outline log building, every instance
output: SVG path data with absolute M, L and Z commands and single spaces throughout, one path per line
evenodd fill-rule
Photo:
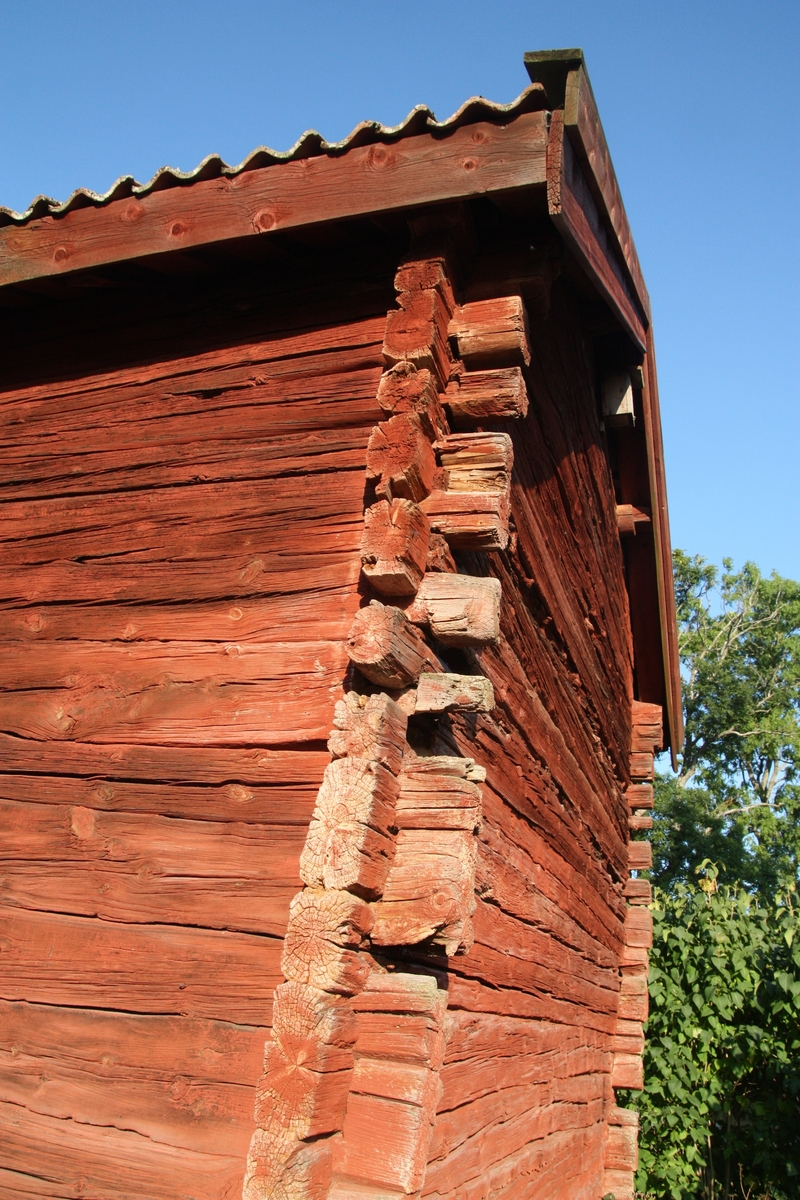
M 647 866 L 654 751 L 682 741 L 667 511 L 649 301 L 580 51 L 526 55 L 531 85 L 507 107 L 474 98 L 442 124 L 420 107 L 398 128 L 363 123 L 340 145 L 308 133 L 287 155 L 260 149 L 236 169 L 210 157 L 189 176 L 165 169 L 144 186 L 124 178 L 104 197 L 77 191 L 64 206 L 41 198 L 23 215 L 0 209 L 1 392 L 0 721 L 0 1196 L 5 1200 L 231 1200 L 434 1200 L 631 1198 L 636 1116 L 615 1103 L 615 1088 L 640 1087 L 650 922 Z

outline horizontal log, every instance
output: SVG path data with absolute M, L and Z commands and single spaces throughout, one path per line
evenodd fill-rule
M 630 870 L 647 870 L 651 869 L 653 860 L 651 843 L 646 841 L 634 841 L 628 843 L 628 864 Z
M 636 1200 L 636 1192 L 633 1172 L 626 1170 L 616 1170 L 608 1169 L 603 1172 L 602 1190 L 604 1194 L 613 1194 L 616 1200 Z
M 635 727 L 650 726 L 661 728 L 663 723 L 663 709 L 661 705 L 634 700 L 632 704 L 631 713 L 632 723 Z
M 431 572 L 423 579 L 413 603 L 405 610 L 407 618 L 414 623 L 428 626 L 433 636 L 445 645 L 458 646 L 479 646 L 494 643 L 499 639 L 501 590 L 500 582 L 492 577 L 480 578 L 466 575 Z
M 618 1019 L 622 1020 L 643 1022 L 647 1020 L 649 1001 L 646 973 L 633 975 L 624 973 L 621 978 L 618 1009 Z
M 509 492 L 513 462 L 513 445 L 509 436 L 501 433 L 479 433 L 450 434 L 434 443 L 437 457 L 447 475 L 447 491 L 469 493 L 482 492 Z
M 79 805 L 34 804 L 0 800 L 0 818 L 6 833 L 0 857 L 3 869 L 0 894 L 4 903 L 20 907 L 131 922 L 180 924 L 284 935 L 289 902 L 300 884 L 298 865 L 305 835 L 301 826 L 266 827 L 233 822 L 189 821 L 159 816 L 110 813 Z
M 4 392 L 0 412 L 8 425 L 14 425 L 14 411 L 20 402 L 29 405 L 30 419 L 48 425 L 48 418 L 71 419 L 70 429 L 84 429 L 111 400 L 122 420 L 144 416 L 143 403 L 153 405 L 150 415 L 164 415 L 165 411 L 189 413 L 208 407 L 208 390 L 225 392 L 237 386 L 271 388 L 272 403 L 279 403 L 282 393 L 290 401 L 318 397 L 323 403 L 330 399 L 329 387 L 341 396 L 337 374 L 370 369 L 376 383 L 382 366 L 380 348 L 386 314 L 371 311 L 340 323 L 330 323 L 330 289 L 327 303 L 309 302 L 307 292 L 299 329 L 296 312 L 286 321 L 279 318 L 266 337 L 243 337 L 232 342 L 176 357 L 170 355 L 176 340 L 170 337 L 168 350 L 150 361 L 121 365 L 118 360 L 109 368 L 94 373 L 23 384 Z M 295 306 L 299 297 L 296 280 L 286 298 Z M 338 294 L 341 287 L 341 276 L 328 287 Z M 16 430 L 17 441 L 26 442 L 24 431 Z M 363 385 L 355 385 L 356 392 L 363 395 Z M 316 293 L 319 282 L 310 285 Z
M 4 639 L 27 642 L 68 640 L 127 643 L 145 641 L 252 643 L 262 644 L 303 642 L 312 628 L 319 641 L 342 641 L 345 637 L 359 602 L 350 567 L 343 570 L 340 584 L 286 594 L 264 596 L 256 600 L 243 599 L 167 604 L 46 604 L 3 610 L 1 618 Z M 425 567 L 425 557 L 423 553 L 420 580 Z
M 171 562 L 166 541 L 154 560 L 140 561 L 124 554 L 119 558 L 73 561 L 54 550 L 55 560 L 44 564 L 0 568 L 0 605 L 16 604 L 33 605 L 49 604 L 54 594 L 67 603 L 178 603 L 221 600 L 229 604 L 264 596 L 293 597 L 301 592 L 323 594 L 345 584 L 354 586 L 357 578 L 359 541 L 363 531 L 363 517 L 328 538 L 318 525 L 318 552 L 311 556 L 296 549 L 304 540 L 303 531 L 295 528 L 295 550 L 239 553 L 235 546 L 221 547 L 212 565 L 204 556 Z M 188 529 L 184 523 L 178 536 L 184 537 Z M 263 540 L 263 530 L 257 530 L 256 537 Z
M 485 551 L 506 549 L 509 537 L 509 503 L 505 493 L 483 491 L 472 493 L 435 490 L 420 505 L 430 522 L 432 530 L 445 536 L 453 549 Z
M 638 1128 L 634 1125 L 617 1126 L 609 1125 L 606 1153 L 606 1169 L 618 1171 L 636 1171 L 638 1167 Z
M 273 992 L 280 979 L 280 940 L 247 934 L 186 928 L 167 925 L 128 925 L 78 917 L 32 912 L 5 907 L 2 911 L 4 935 L 0 989 L 1 998 L 54 1005 L 114 1009 L 128 1012 L 178 1014 L 255 1024 L 268 1024 Z
M 530 361 L 528 322 L 524 303 L 520 296 L 509 296 L 488 300 L 474 301 L 456 308 L 449 329 L 449 336 L 454 340 L 458 355 L 469 369 L 522 365 L 527 366 Z
M 377 402 L 384 414 L 388 417 L 405 413 L 416 413 L 428 438 L 433 441 L 449 432 L 446 417 L 439 398 L 436 379 L 432 372 L 424 368 L 417 370 L 411 363 L 401 362 L 382 375 L 377 394 Z
M 398 782 L 390 771 L 376 762 L 348 758 L 335 760 L 326 770 L 300 859 L 300 876 L 307 886 L 351 891 L 369 900 L 380 897 L 394 854 L 394 841 L 390 831 L 394 827 Z
M 361 563 L 364 577 L 380 594 L 388 596 L 413 596 L 421 582 L 426 568 L 430 538 L 430 523 L 424 513 L 409 500 L 400 498 L 388 503 L 385 499 L 367 508 L 364 517 L 364 533 L 361 546 Z
M 337 994 L 349 995 L 360 990 L 368 975 L 368 965 L 360 951 L 372 926 L 373 918 L 369 906 L 355 896 L 343 891 L 306 890 L 297 894 L 290 907 L 289 928 L 284 942 L 281 969 L 287 979 Z
M 31 739 L 142 743 L 164 741 L 187 744 L 244 743 L 274 744 L 324 740 L 330 726 L 331 711 L 347 663 L 341 648 L 331 643 L 301 643 L 289 646 L 219 645 L 204 643 L 134 643 L 130 645 L 63 642 L 56 648 L 43 643 L 5 650 L 0 675 L 0 721 L 6 732 Z
M 617 1024 L 616 1031 L 613 1040 L 613 1047 L 615 1054 L 637 1055 L 642 1057 L 645 1046 L 645 1041 L 642 1022 L 619 1020 Z
M 194 419 L 196 428 L 217 437 L 212 420 L 207 427 L 202 424 L 205 413 L 217 413 L 217 431 L 229 407 L 233 426 L 237 429 L 235 409 L 243 409 L 242 424 L 254 421 L 254 428 L 242 430 L 240 436 L 279 430 L 284 433 L 373 424 L 379 415 L 372 404 L 382 365 L 380 350 L 386 316 L 376 315 L 331 326 L 327 309 L 318 324 L 298 330 L 276 330 L 271 337 L 257 341 L 242 341 L 182 357 L 159 356 L 154 361 L 4 390 L 0 404 L 0 445 L 9 452 L 12 462 L 35 454 L 38 443 L 52 453 L 119 451 L 129 445 L 169 446 Z M 153 431 L 175 430 L 170 438 Z
M 494 707 L 494 694 L 491 682 L 483 677 L 427 672 L 420 675 L 417 689 L 416 704 L 416 712 L 444 712 L 457 710 L 465 712 L 490 712 Z
M 364 1185 L 368 1185 L 367 1195 L 396 1196 L 400 1197 L 418 1194 L 424 1180 L 431 1129 L 431 1116 L 425 1106 L 353 1092 L 348 1099 L 342 1142 L 336 1146 L 334 1153 L 334 1181 L 331 1195 L 339 1200 L 353 1195 L 352 1182 L 363 1196 Z M 424 1068 L 415 1068 L 430 1075 Z
M 449 377 L 452 360 L 448 344 L 448 325 L 452 315 L 454 302 L 444 259 L 435 257 L 421 260 L 413 258 L 400 265 L 395 278 L 398 308 L 388 312 L 383 347 L 384 360 L 390 365 L 410 364 L 417 368 L 428 369 L 443 382 Z
M 409 975 L 398 972 L 383 974 L 371 971 L 364 988 L 351 1002 L 358 1018 L 357 1054 L 362 1058 L 422 1065 L 438 1072 L 443 1061 L 447 1039 L 447 1027 L 445 1017 L 447 998 L 434 977 L 420 974 Z
M 638 530 L 649 529 L 652 525 L 652 519 L 649 511 L 629 504 L 616 504 L 616 513 L 617 526 L 620 536 L 635 536 Z
M 431 441 L 423 428 L 421 419 L 414 411 L 394 416 L 374 428 L 367 447 L 367 479 L 374 483 L 377 496 L 388 501 L 399 497 L 418 503 L 432 490 L 436 468 L 436 459 Z
M 623 890 L 624 895 L 629 904 L 638 904 L 649 905 L 652 901 L 652 884 L 647 880 L 639 878 L 628 878 L 625 882 Z
M 626 789 L 625 796 L 628 806 L 632 809 L 652 809 L 654 804 L 654 789 L 652 783 L 641 783 L 637 784 L 632 784 Z
M 317 790 L 328 756 L 315 753 L 310 756 L 314 761 L 306 772 L 307 781 L 264 786 L 229 783 L 209 783 L 196 786 L 179 784 L 134 782 L 89 777 L 38 775 L 0 775 L 0 800 L 32 802 L 38 804 L 80 806 L 103 812 L 145 814 L 202 821 L 299 828 L 304 835 L 312 814 Z M 22 746 L 30 764 L 42 744 L 23 742 Z M 68 753 L 64 761 L 66 767 L 79 765 L 75 756 Z M 91 767 L 111 764 L 93 763 L 87 758 L 87 774 L 92 775 Z M 297 768 L 286 766 L 286 775 L 303 774 Z M 46 765 L 57 766 L 57 759 L 51 754 Z M 71 750 L 72 745 L 55 743 L 53 747 Z
M 335 705 L 334 728 L 327 743 L 333 758 L 345 757 L 368 760 L 380 764 L 397 776 L 400 772 L 406 747 L 407 716 L 395 702 L 383 693 L 376 696 L 363 696 L 351 690 Z
M 129 561 L 158 562 L 160 554 L 176 564 L 204 559 L 212 563 L 222 552 L 257 556 L 265 552 L 297 552 L 299 536 L 311 542 L 317 551 L 340 548 L 343 530 L 363 520 L 363 453 L 350 466 L 324 474 L 250 481 L 246 488 L 236 481 L 215 483 L 196 482 L 190 487 L 158 488 L 8 501 L 0 511 L 0 541 L 6 566 L 36 565 L 76 557 L 98 557 L 98 530 L 102 531 L 104 550 L 113 547 L 113 557 L 129 556 Z M 352 534 L 345 543 L 348 549 L 360 539 Z
M 400 777 L 400 788 L 396 809 L 396 823 L 399 829 L 461 829 L 473 833 L 481 822 L 481 792 L 477 785 L 484 777 L 483 769 L 476 766 L 472 760 L 434 756 L 409 762 Z
M 641 1055 L 619 1054 L 614 1054 L 614 1060 L 611 1075 L 611 1083 L 614 1088 L 623 1088 L 635 1090 L 642 1090 L 644 1086 L 643 1071 L 643 1061 Z
M 546 127 L 543 112 L 523 114 L 502 127 L 481 121 L 455 130 L 445 138 L 427 133 L 401 139 L 396 143 L 354 147 L 345 155 L 322 155 L 244 172 L 235 177 L 199 181 L 190 188 L 158 190 L 138 199 L 120 199 L 99 210 L 92 207 L 75 210 L 57 220 L 48 217 L 28 223 L 22 230 L 10 225 L 0 232 L 0 281 L 7 283 L 238 237 L 390 209 L 434 203 L 441 200 L 544 183 L 546 172 Z
M 373 601 L 356 614 L 345 648 L 350 659 L 366 678 L 382 687 L 398 689 L 415 682 L 422 670 L 435 668 L 439 665 L 435 655 L 426 644 L 421 634 L 406 618 L 400 609 L 384 605 L 377 601 Z
M 463 372 L 448 384 L 443 398 L 456 424 L 489 420 L 521 418 L 528 414 L 528 394 L 522 371 L 518 366 L 503 369 Z
M 100 790 L 109 782 L 115 787 L 130 781 L 164 781 L 177 785 L 190 783 L 220 785 L 233 781 L 232 786 L 247 785 L 261 786 L 286 785 L 299 787 L 304 795 L 307 786 L 313 783 L 315 792 L 330 757 L 322 750 L 305 748 L 296 750 L 253 748 L 112 745 L 106 746 L 66 742 L 34 743 L 0 733 L 0 759 L 7 771 L 26 775 L 33 766 L 40 775 L 64 775 L 92 777 Z M 97 797 L 90 806 L 103 808 L 104 791 L 98 790 Z M 249 797 L 243 792 L 230 794 L 245 803 Z M 291 820 L 291 810 L 287 810 L 285 823 Z M 114 807 L 111 794 L 108 807 Z
M 628 817 L 628 827 L 631 832 L 640 832 L 652 830 L 653 825 L 653 818 L 651 814 L 647 813 L 634 813 Z
M 474 908 L 474 890 L 476 843 L 471 831 L 414 828 L 399 830 L 395 857 L 384 888 L 382 899 L 373 906 L 375 917 L 371 937 L 374 945 L 412 945 L 432 938 L 439 944 L 445 945 L 448 954 L 454 954 L 471 943 L 469 919 Z
M 0 1002 L 0 1101 L 19 1104 L 45 1116 L 132 1131 L 155 1142 L 212 1153 L 245 1155 L 252 1125 L 253 1085 L 260 1071 L 265 1029 L 178 1017 L 141 1016 L 82 1009 Z
M 627 908 L 626 914 L 624 934 L 626 946 L 648 949 L 653 945 L 653 919 L 651 911 L 647 907 L 639 906 Z
M 129 1200 L 133 1196 L 147 1196 L 149 1200 L 173 1200 L 179 1189 L 196 1200 L 216 1200 L 241 1186 L 242 1158 L 229 1152 L 224 1154 L 202 1153 L 159 1143 L 137 1133 L 41 1115 L 16 1104 L 4 1103 L 0 1105 L 0 1124 L 3 1129 L 3 1162 L 0 1171 L 0 1187 L 5 1198 L 40 1196 L 60 1200 L 78 1200 L 85 1195 L 101 1195 L 106 1200 Z
M 635 782 L 644 781 L 652 781 L 654 778 L 654 761 L 653 752 L 648 753 L 632 753 L 630 756 L 630 771 L 631 777 Z
M 255 1120 L 260 1128 L 283 1140 L 289 1137 L 300 1139 L 312 1138 L 338 1131 L 343 1121 L 353 1069 L 317 1071 L 308 1067 L 303 1060 L 303 1047 L 293 1043 L 289 1045 L 272 1042 L 267 1045 L 265 1074 L 256 1087 Z

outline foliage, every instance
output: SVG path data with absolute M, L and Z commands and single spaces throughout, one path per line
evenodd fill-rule
M 705 862 L 699 887 L 678 883 L 670 893 L 657 890 L 654 906 L 654 940 L 650 977 L 651 1012 L 647 1027 L 644 1092 L 628 1101 L 641 1112 L 640 1167 L 636 1186 L 659 1200 L 726 1200 L 730 1198 L 788 1200 L 800 1196 L 800 919 L 796 893 L 791 888 L 770 902 L 760 902 L 741 887 L 718 886 L 716 868 Z
M 687 877 L 707 857 L 719 864 L 729 882 L 740 881 L 761 895 L 771 895 L 790 881 L 797 881 L 800 858 L 800 584 L 775 574 L 766 579 L 751 562 L 736 573 L 727 559 L 721 573 L 703 559 L 675 551 L 674 574 L 680 638 L 686 736 L 677 777 L 658 777 L 654 837 L 654 882 L 668 889 Z

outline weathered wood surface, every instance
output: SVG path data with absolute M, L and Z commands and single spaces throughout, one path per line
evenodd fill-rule
M 426 576 L 417 592 L 414 601 L 405 611 L 405 615 L 416 624 L 427 625 L 432 634 L 447 646 L 485 646 L 490 642 L 497 642 L 500 635 L 500 606 L 501 590 L 498 580 L 474 578 L 470 575 L 452 575 L 439 573 Z
M 496 577 L 502 585 L 501 641 L 475 651 L 476 662 L 495 690 L 493 712 L 451 719 L 455 745 L 487 769 L 475 884 L 474 945 L 448 964 L 448 1008 L 455 1024 L 442 1074 L 444 1088 L 423 1195 L 430 1198 L 543 1195 L 556 1200 L 594 1200 L 604 1193 L 607 1107 L 611 1097 L 611 1073 L 621 1049 L 620 1019 L 641 1021 L 646 980 L 619 972 L 626 939 L 623 885 L 629 878 L 629 832 L 632 652 L 615 502 L 601 442 L 590 367 L 575 339 L 578 323 L 556 284 L 546 331 L 532 326 L 527 379 L 536 398 L 525 418 L 504 426 L 514 442 L 514 480 L 510 492 L 516 539 L 507 552 L 486 557 L 460 555 L 459 568 Z M 458 1033 L 462 1026 L 477 1051 L 470 1054 Z M 630 803 L 646 801 L 647 794 L 630 791 Z
M 424 513 L 408 499 L 398 498 L 389 503 L 385 499 L 369 507 L 365 513 L 361 555 L 362 570 L 365 577 L 379 593 L 389 596 L 413 596 L 422 581 L 426 568 L 430 538 L 430 524 Z
M 65 1006 L 103 1008 L 130 1012 L 180 1014 L 227 1021 L 233 1013 L 243 1023 L 264 1024 L 269 1022 L 273 989 L 280 980 L 281 939 L 164 924 L 128 924 L 2 907 L 4 967 L 0 987 L 2 999 Z M 219 987 L 220 977 L 225 980 L 224 990 Z
M 527 414 L 529 399 L 524 377 L 520 366 L 501 369 L 463 372 L 448 384 L 444 397 L 445 402 L 458 427 L 463 423 L 479 422 L 484 420 L 523 417 Z
M 0 1006 L 0 1100 L 52 1118 L 132 1131 L 155 1142 L 206 1153 L 245 1156 L 255 1087 L 263 1056 L 264 1028 L 182 1017 L 115 1014 L 94 1009 L 66 1008 L 1 1001 Z
M 381 893 L 394 856 L 394 840 L 390 832 L 395 822 L 395 808 L 398 786 L 395 776 L 379 763 L 347 758 L 335 760 L 327 769 L 319 793 L 300 859 L 300 875 L 306 886 L 352 891 L 369 900 L 376 899 Z
M 411 624 L 399 608 L 384 605 L 377 601 L 373 601 L 356 614 L 346 645 L 347 654 L 352 662 L 368 680 L 384 688 L 397 689 L 416 682 L 422 671 L 436 670 L 440 663 L 415 626 Z
M 242 822 L 187 821 L 164 816 L 110 813 L 79 805 L 36 804 L 0 801 L 0 821 L 5 832 L 0 853 L 0 899 L 4 904 L 42 911 L 101 917 L 113 921 L 154 923 L 169 917 L 170 923 L 283 935 L 289 902 L 299 885 L 298 860 L 303 846 L 304 830 L 299 826 L 259 825 Z
M 233 180 L 223 178 L 198 182 L 189 189 L 155 191 L 142 199 L 114 201 L 103 210 L 79 209 L 60 219 L 42 218 L 19 230 L 11 225 L 0 231 L 0 279 L 7 283 L 234 238 L 246 237 L 333 219 L 513 188 L 540 185 L 546 180 L 546 114 L 532 111 L 501 127 L 486 123 L 463 126 L 443 140 L 428 133 L 405 138 L 396 143 L 355 147 L 345 156 L 320 156 L 242 173 Z
M 3 936 L 0 994 L 9 1043 L 0 1035 L 0 1104 L 14 1116 L 0 1150 L 1 1189 L 62 1197 L 90 1194 L 233 1200 L 242 1186 L 265 1035 L 278 982 L 290 901 L 301 885 L 300 856 L 329 754 L 324 750 L 348 665 L 343 643 L 357 611 L 367 442 L 381 411 L 376 399 L 388 289 L 380 312 L 334 326 L 284 294 L 282 317 L 236 311 L 245 287 L 215 331 L 211 304 L 192 332 L 187 292 L 171 316 L 130 314 L 129 345 L 118 343 L 98 313 L 91 337 L 67 316 L 72 346 L 58 329 L 40 372 L 46 382 L 0 394 L 0 508 L 0 809 L 6 833 L 0 869 Z M 390 710 L 382 723 L 345 721 L 340 736 L 374 742 L 392 762 L 405 733 L 405 717 Z M 307 969 L 339 986 L 334 950 Z M 307 928 L 294 955 L 330 944 Z M 291 1054 L 282 1079 L 297 1075 Z
M 449 327 L 449 335 L 456 343 L 459 356 L 469 370 L 496 367 L 528 366 L 530 359 L 528 320 L 524 302 L 520 296 L 507 296 L 495 299 L 474 301 L 459 307 L 455 312 Z
M 39 1114 L 19 1104 L 1 1103 L 0 1124 L 4 1130 L 0 1181 L 4 1196 L 11 1198 L 37 1196 L 61 1200 L 79 1200 L 87 1195 L 101 1195 L 109 1200 L 136 1200 L 143 1196 L 157 1200 L 173 1200 L 176 1194 L 190 1195 L 193 1200 L 233 1200 L 241 1186 L 242 1158 L 233 1153 L 216 1154 L 190 1150 L 157 1142 L 136 1133 Z
M 164 742 L 199 745 L 233 743 L 273 745 L 325 739 L 347 658 L 336 643 L 267 644 L 133 643 L 129 646 L 63 641 L 57 649 L 41 641 L 16 650 L 7 646 L 0 669 L 0 723 L 6 732 L 35 740 L 67 740 L 109 742 Z

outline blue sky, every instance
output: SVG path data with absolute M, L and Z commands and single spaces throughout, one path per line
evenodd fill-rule
M 800 579 L 800 427 L 797 360 L 800 343 L 800 263 L 798 259 L 800 12 L 799 0 L 558 0 L 373 3 L 251 0 L 139 0 L 135 5 L 93 0 L 26 5 L 0 0 L 3 69 L 0 80 L 0 204 L 23 209 L 38 192 L 62 199 L 78 185 L 103 191 L 122 173 L 146 179 L 163 164 L 189 169 L 211 151 L 237 163 L 258 143 L 285 150 L 310 126 L 337 140 L 365 117 L 395 124 L 417 103 L 426 103 L 443 118 L 476 92 L 505 103 L 525 87 L 524 50 L 582 45 L 653 303 L 674 545 L 718 561 L 725 555 Z

